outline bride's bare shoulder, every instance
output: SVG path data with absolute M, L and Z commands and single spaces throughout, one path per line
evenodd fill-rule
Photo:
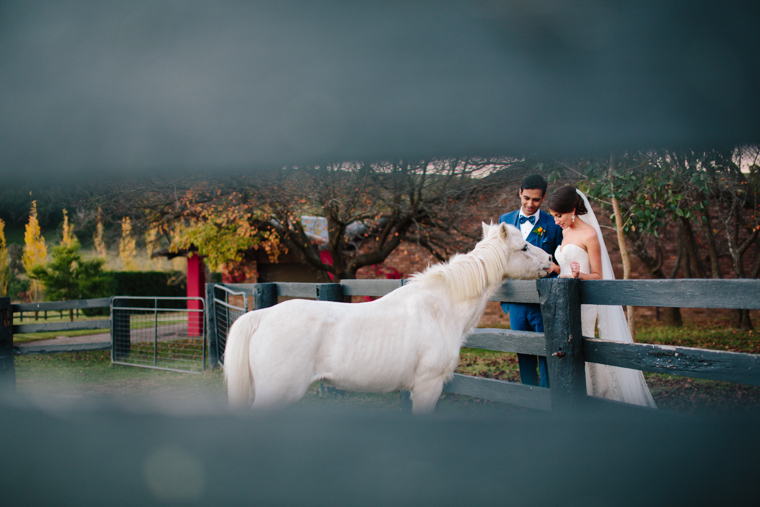
M 582 237 L 585 244 L 589 245 L 590 244 L 598 244 L 599 241 L 596 230 L 592 226 L 588 225 L 587 227 L 583 229 L 582 233 Z

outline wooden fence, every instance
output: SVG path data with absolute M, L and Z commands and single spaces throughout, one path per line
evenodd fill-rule
M 474 329 L 465 346 L 489 350 L 539 355 L 547 357 L 552 389 L 457 374 L 445 387 L 444 391 L 541 410 L 571 410 L 583 404 L 613 403 L 586 395 L 585 361 L 647 371 L 760 386 L 760 355 L 682 347 L 645 344 L 626 344 L 601 340 L 582 336 L 580 304 L 648 306 L 688 308 L 760 309 L 760 280 L 706 280 L 702 279 L 603 281 L 583 281 L 572 279 L 543 279 L 536 281 L 507 281 L 493 296 L 492 301 L 540 304 L 544 315 L 545 333 L 496 329 Z M 321 300 L 342 301 L 347 296 L 382 296 L 403 284 L 404 280 L 346 280 L 339 284 L 274 283 L 256 284 L 219 284 L 228 289 L 253 295 L 253 310 L 275 305 L 280 297 L 297 297 Z M 208 297 L 207 319 L 212 365 L 218 364 L 223 345 L 215 318 L 214 298 Z M 214 284 L 208 284 L 207 294 L 213 293 Z
M 586 396 L 584 365 L 585 361 L 647 371 L 760 386 L 760 355 L 701 349 L 644 344 L 623 344 L 581 336 L 580 304 L 649 306 L 691 308 L 760 309 L 760 280 L 686 280 L 583 281 L 568 279 L 545 279 L 536 281 L 507 281 L 491 300 L 540 304 L 544 315 L 545 333 L 539 333 L 498 329 L 475 329 L 468 338 L 466 346 L 496 351 L 515 352 L 546 356 L 552 381 L 551 389 L 457 374 L 445 387 L 445 391 L 542 410 L 570 409 L 578 404 L 603 401 Z M 13 354 L 51 352 L 47 350 L 14 351 L 13 334 L 46 331 L 60 331 L 80 329 L 110 329 L 110 319 L 80 321 L 13 324 L 13 315 L 23 313 L 109 307 L 109 298 L 65 302 L 12 304 L 8 298 L 0 299 L 0 382 L 15 382 Z M 263 284 L 225 284 L 221 286 L 235 291 L 252 295 L 252 310 L 275 305 L 280 297 L 298 297 L 337 301 L 349 296 L 382 296 L 403 284 L 404 280 L 347 280 L 340 284 L 275 283 Z M 223 351 L 214 297 L 207 297 L 207 325 L 211 366 L 217 365 Z M 207 284 L 207 294 L 213 294 L 214 284 Z M 90 350 L 93 344 L 87 344 L 80 350 Z M 97 346 L 107 348 L 111 344 Z
M 89 330 L 102 329 L 107 332 L 110 328 L 110 318 L 89 320 L 23 323 L 24 314 L 33 313 L 38 315 L 42 313 L 44 318 L 48 312 L 65 312 L 99 308 L 109 308 L 111 299 L 105 298 L 55 302 L 11 304 L 10 298 L 0 298 L 0 384 L 11 388 L 15 386 L 15 378 L 14 355 L 54 352 L 68 352 L 88 350 L 106 350 L 111 348 L 111 342 L 71 344 L 63 346 L 41 346 L 32 344 L 25 346 L 14 346 L 13 334 L 54 331 Z M 18 320 L 22 323 L 14 323 Z

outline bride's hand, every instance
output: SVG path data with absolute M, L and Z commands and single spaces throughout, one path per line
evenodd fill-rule
M 571 273 L 573 278 L 579 278 L 580 274 L 580 266 L 578 262 L 572 262 L 570 263 Z

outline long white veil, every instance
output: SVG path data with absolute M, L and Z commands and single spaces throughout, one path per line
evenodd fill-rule
M 653 407 L 656 405 L 646 384 L 641 371 L 609 366 L 605 366 L 609 375 L 609 381 L 616 386 L 624 402 Z M 626 343 L 634 343 L 622 306 L 597 305 L 597 323 L 600 339 Z M 602 274 L 604 280 L 614 280 L 615 276 L 602 233 L 594 212 L 587 198 L 584 193 L 576 189 L 589 213 L 583 215 L 579 215 L 580 219 L 592 226 L 596 231 L 600 246 L 602 262 Z

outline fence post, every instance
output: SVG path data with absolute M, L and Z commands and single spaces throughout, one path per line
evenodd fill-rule
M 580 301 L 580 280 L 568 278 L 537 279 L 537 286 L 544 322 L 544 329 L 549 377 L 551 381 L 551 390 L 552 410 L 560 412 L 579 408 L 586 401 L 585 362 L 582 349 L 583 340 L 582 335 Z
M 319 301 L 326 301 L 343 302 L 343 292 L 341 284 L 331 283 L 333 284 L 318 284 L 316 287 L 316 299 Z M 320 383 L 320 395 L 323 396 L 330 394 L 341 396 L 345 396 L 345 391 L 328 386 L 321 382 Z
M 255 286 L 253 295 L 254 297 L 254 310 L 266 308 L 276 305 L 278 301 L 277 296 L 278 298 L 276 283 L 260 283 Z
M 205 285 L 206 321 L 206 329 L 208 342 L 209 360 L 209 369 L 215 369 L 219 364 L 218 337 L 216 322 L 216 304 L 214 290 L 215 283 L 208 283 Z
M 343 294 L 342 285 L 338 283 L 332 283 L 328 284 L 316 284 L 316 299 L 319 301 L 326 301 L 343 302 Z
M 9 297 L 0 297 L 0 393 L 15 391 L 15 370 L 13 344 L 12 324 L 13 324 L 11 301 Z
M 112 348 L 112 360 L 117 361 L 129 356 L 131 349 L 131 330 L 130 313 L 129 309 L 119 309 L 119 298 L 113 298 L 111 302 L 111 326 Z

